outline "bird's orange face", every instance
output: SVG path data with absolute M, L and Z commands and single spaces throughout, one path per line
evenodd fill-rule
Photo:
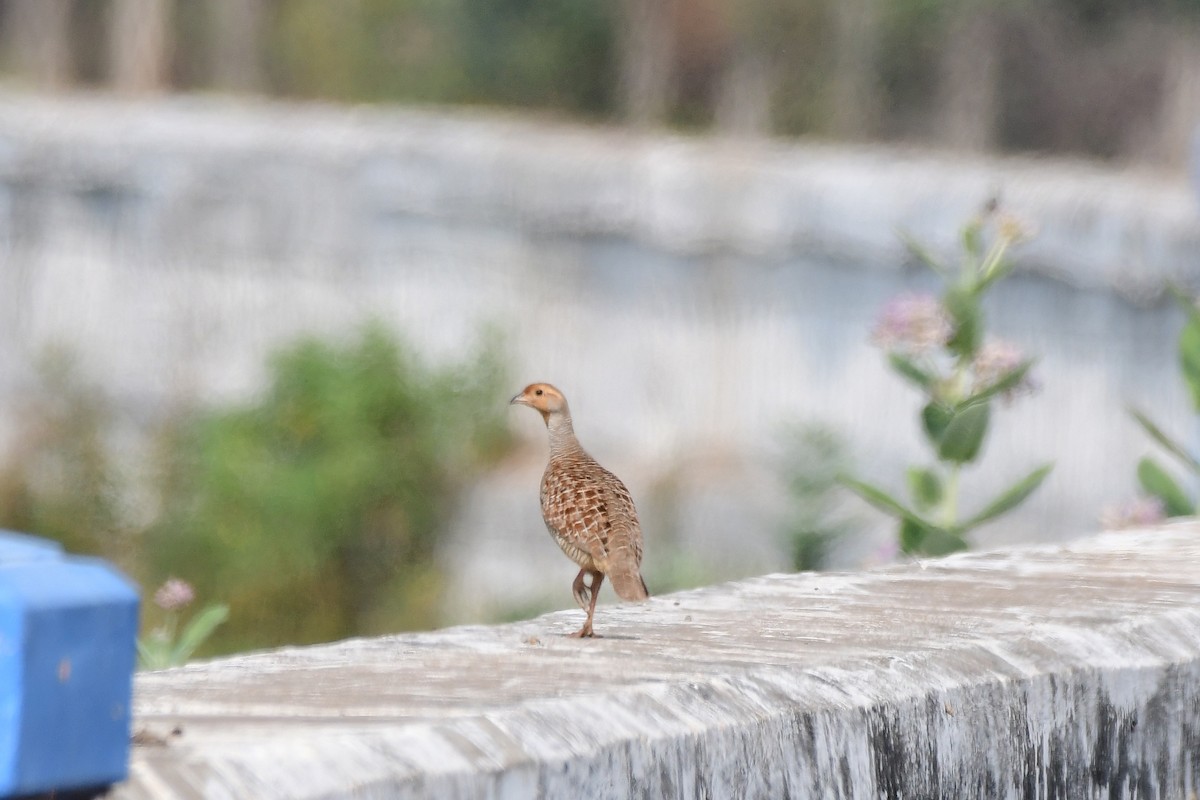
M 563 410 L 566 406 L 565 398 L 559 390 L 547 383 L 534 383 L 526 387 L 522 392 L 511 399 L 510 404 L 528 406 L 540 412 L 545 420 L 552 413 Z

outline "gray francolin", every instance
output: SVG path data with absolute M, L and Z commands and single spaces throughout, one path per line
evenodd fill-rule
M 587 619 L 574 637 L 592 637 L 594 613 L 598 594 L 605 577 L 609 579 L 618 597 L 628 601 L 646 600 L 649 595 L 641 575 L 642 535 L 634 503 L 626 487 L 616 476 L 599 465 L 580 445 L 575 435 L 567 401 L 561 392 L 549 384 L 535 383 L 513 398 L 511 404 L 530 406 L 541 413 L 549 434 L 549 461 L 541 482 L 540 498 L 544 521 L 549 531 L 567 556 L 581 567 L 573 583 L 575 601 L 587 611 Z

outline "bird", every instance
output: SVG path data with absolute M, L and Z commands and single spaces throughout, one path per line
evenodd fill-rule
M 593 621 L 597 597 L 606 576 L 620 599 L 628 601 L 644 601 L 650 596 L 640 571 L 643 551 L 642 533 L 634 502 L 626 486 L 584 450 L 575 435 L 569 406 L 563 393 L 549 383 L 533 383 L 511 399 L 510 404 L 528 406 L 540 412 L 549 433 L 549 460 L 540 485 L 540 503 L 546 527 L 564 553 L 581 567 L 572 585 L 574 600 L 588 613 L 583 626 L 571 637 L 590 638 L 594 636 Z

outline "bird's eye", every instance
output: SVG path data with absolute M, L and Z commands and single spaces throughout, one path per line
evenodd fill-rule
M 538 389 L 536 390 L 535 391 L 535 395 L 539 396 L 543 395 L 543 391 L 542 389 Z

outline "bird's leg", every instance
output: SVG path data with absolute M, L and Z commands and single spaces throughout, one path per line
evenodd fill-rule
M 572 586 L 574 599 L 581 608 L 586 609 L 589 604 L 592 592 L 592 587 L 584 583 L 585 576 L 589 571 L 585 568 L 580 570 L 575 579 Z
M 592 581 L 588 588 L 590 596 L 587 611 L 587 617 L 584 624 L 579 631 L 570 635 L 575 638 L 594 638 L 593 625 L 593 620 L 595 608 L 600 588 L 604 578 L 604 574 L 597 571 L 591 571 Z M 582 570 L 581 575 L 576 579 L 582 585 Z

